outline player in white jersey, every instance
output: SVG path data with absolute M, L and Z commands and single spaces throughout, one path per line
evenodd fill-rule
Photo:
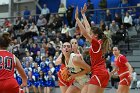
M 86 87 L 86 84 L 89 78 L 88 77 L 87 75 L 86 77 L 86 72 L 87 74 L 90 70 L 90 66 L 86 64 L 86 63 L 83 59 L 80 54 L 72 53 L 71 52 L 71 44 L 67 42 L 65 42 L 62 47 L 62 63 L 65 64 L 68 69 L 70 73 L 70 78 L 69 76 L 68 80 L 70 79 L 74 79 L 74 81 L 72 85 L 70 85 L 66 91 L 66 93 L 73 93 L 71 92 L 76 93 L 80 91 L 82 92 L 80 93 L 85 93 L 84 88 L 85 85 Z

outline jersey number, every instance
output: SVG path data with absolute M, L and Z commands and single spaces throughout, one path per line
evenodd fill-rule
M 7 56 L 5 57 L 0 56 L 0 70 L 3 69 L 10 70 L 11 71 L 13 67 L 13 62 L 12 58 Z

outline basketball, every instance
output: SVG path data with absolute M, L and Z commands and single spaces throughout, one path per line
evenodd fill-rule
M 63 80 L 67 81 L 68 77 L 69 79 L 70 73 L 68 70 L 69 69 L 65 67 L 65 68 L 61 70 L 61 75 Z

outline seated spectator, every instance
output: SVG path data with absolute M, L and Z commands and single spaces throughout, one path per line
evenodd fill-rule
M 122 19 L 117 12 L 116 14 L 115 12 L 115 16 L 114 20 L 119 27 L 122 25 Z
M 35 23 L 32 22 L 32 24 L 29 29 L 29 31 L 37 33 L 39 36 L 39 32 L 37 26 L 36 27 Z
M 109 29 L 109 28 L 110 27 L 106 26 L 104 33 L 107 37 L 111 39 L 112 33 Z
M 54 64 L 55 63 L 51 62 L 49 64 L 49 71 L 51 71 L 54 76 L 55 74 L 55 69 Z
M 117 31 L 119 31 L 119 27 L 113 19 L 112 23 L 111 23 L 109 28 L 112 33 L 112 34 L 116 34 Z
M 30 15 L 29 18 L 28 23 L 30 27 L 32 24 L 32 23 L 36 23 L 34 17 Z
M 110 30 L 112 34 L 112 39 L 113 43 L 112 41 L 113 45 L 117 45 L 118 43 L 116 40 L 117 37 L 116 34 L 119 30 L 119 26 L 117 25 L 115 21 L 112 21 L 111 25 L 110 23 Z
M 37 51 L 37 54 L 35 58 L 35 62 L 39 63 L 37 64 L 40 65 L 41 61 L 41 55 L 40 51 Z
M 41 27 L 46 27 L 47 21 L 44 17 L 43 15 L 40 15 L 38 20 L 37 21 L 37 25 L 39 32 L 41 29 Z
M 50 43 L 47 43 L 47 52 L 49 56 L 54 56 L 55 54 L 55 48 L 54 48 L 52 43 L 48 42 Z
M 67 33 L 69 29 L 66 24 L 65 24 L 61 31 L 61 33 L 62 35 L 66 33 L 66 31 Z
M 62 37 L 61 41 L 62 39 L 62 42 L 69 42 L 72 38 L 69 34 L 69 32 L 65 32 L 67 33 Z
M 12 25 L 8 19 L 6 17 L 3 24 L 3 26 L 5 26 L 7 28 Z
M 16 30 L 18 30 L 22 28 L 21 23 L 22 25 L 21 18 L 22 17 L 17 17 L 16 20 L 15 24 L 13 29 Z
M 37 44 L 33 44 L 33 45 L 30 49 L 31 54 L 34 60 L 35 60 L 37 53 L 37 51 L 40 51 L 40 49 Z
M 131 15 L 130 16 L 128 12 L 126 12 L 126 14 L 124 18 L 124 25 L 126 29 L 127 29 L 132 26 L 132 20 L 133 22 Z
M 100 22 L 99 29 L 100 27 L 101 31 L 104 31 L 105 30 L 105 26 L 106 26 L 103 20 L 101 20 Z
M 112 46 L 112 32 L 110 31 L 108 26 L 106 26 L 106 29 L 103 33 L 109 38 L 110 42 L 110 46 Z
M 61 42 L 60 38 L 57 37 L 55 41 L 54 40 L 55 45 L 55 49 L 58 45 L 61 49 L 62 45 L 62 40 Z
M 105 21 L 105 25 L 108 26 L 109 26 L 112 20 L 112 16 L 110 12 L 110 10 L 106 10 Z

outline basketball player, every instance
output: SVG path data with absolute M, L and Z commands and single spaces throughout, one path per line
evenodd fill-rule
M 105 53 L 110 50 L 109 44 L 110 44 L 108 39 L 99 28 L 96 27 L 92 28 L 89 27 L 89 24 L 87 20 L 85 14 L 87 8 L 85 3 L 83 10 L 82 8 L 81 11 L 83 17 L 84 25 L 82 23 L 79 19 L 78 16 L 78 6 L 76 10 L 75 17 L 76 21 L 80 29 L 82 35 L 89 41 L 91 45 L 89 51 L 91 63 L 91 67 L 92 75 L 91 80 L 90 78 L 89 83 L 87 88 L 87 92 L 84 93 L 103 93 L 105 88 L 107 87 L 109 79 L 109 74 L 107 68 L 106 70 L 105 59 Z
M 132 77 L 132 68 L 130 64 L 129 64 L 127 59 L 124 55 L 120 54 L 120 49 L 119 51 L 118 47 L 113 47 L 113 53 L 115 57 L 115 63 L 116 67 L 111 73 L 111 75 L 115 73 L 117 70 L 117 72 L 119 76 L 120 80 L 118 88 L 117 93 L 129 93 L 129 88 L 131 83 Z
M 15 78 L 14 77 L 14 69 L 16 68 L 18 71 L 22 79 L 22 82 L 21 87 L 23 87 L 27 85 L 27 78 L 25 73 L 21 65 L 19 60 L 15 55 L 11 53 L 6 50 L 9 45 L 9 44 L 11 41 L 10 34 L 6 32 L 6 33 L 1 34 L 0 37 L 0 93 L 19 93 L 20 91 L 20 89 L 18 84 Z
M 86 64 L 82 57 L 81 56 L 81 55 L 75 53 L 71 53 L 71 44 L 67 42 L 65 42 L 62 47 L 62 64 L 65 64 L 66 68 L 68 68 L 68 70 L 70 73 L 70 78 L 69 76 L 68 80 L 70 79 L 74 80 L 72 84 L 73 85 L 70 85 L 66 91 L 66 93 L 74 93 L 72 92 L 77 93 L 79 93 L 81 90 L 81 93 L 85 93 L 85 91 L 84 87 L 86 87 L 86 83 L 87 83 L 89 79 L 87 75 L 85 74 L 88 73 L 90 70 L 90 66 Z M 63 77 L 63 72 L 62 75 Z
M 58 83 L 60 87 L 62 93 L 65 93 L 67 89 L 72 83 L 74 81 L 70 80 L 72 81 L 66 81 L 62 79 L 61 74 L 60 75 L 61 70 L 65 69 L 66 66 L 64 65 L 66 64 L 61 64 L 62 62 L 61 60 L 62 58 L 62 54 L 60 54 L 58 58 L 56 60 L 55 64 L 58 65 L 59 65 L 60 63 L 61 65 L 60 69 L 58 73 Z M 76 39 L 71 39 L 70 44 L 71 42 L 72 48 L 72 52 L 77 53 L 75 54 L 80 54 L 81 55 L 81 53 L 80 53 L 78 43 Z M 79 93 L 80 93 L 80 92 L 79 91 Z

